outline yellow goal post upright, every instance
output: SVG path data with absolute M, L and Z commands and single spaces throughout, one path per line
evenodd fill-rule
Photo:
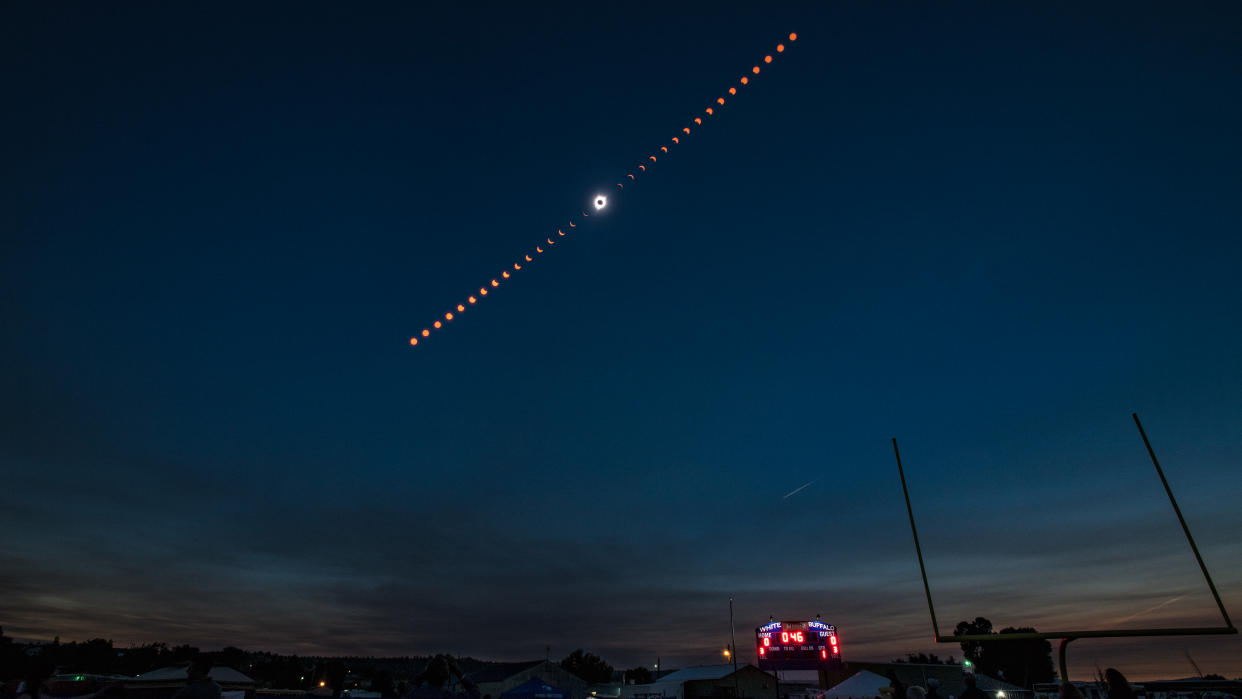
M 1027 632 L 991 634 L 941 635 L 938 625 L 906 481 L 896 438 L 892 439 L 898 469 L 934 633 L 936 643 L 959 643 L 969 641 L 1006 641 L 1059 639 L 1060 682 L 1069 682 L 1066 661 L 1066 650 L 1069 643 L 1080 638 L 1111 638 L 1238 634 L 1237 628 L 1233 625 L 1169 485 L 1148 438 L 1136 413 L 1131 413 L 1157 473 L 1224 621 L 1224 625 L 1219 627 L 1172 628 L 1150 629 L 1099 629 L 1040 633 Z

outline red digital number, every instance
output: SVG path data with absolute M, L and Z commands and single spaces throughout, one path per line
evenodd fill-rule
M 769 637 L 766 637 L 762 638 L 762 644 L 764 647 L 768 647 L 771 645 L 771 641 Z
M 800 631 L 792 633 L 792 637 L 795 643 L 803 643 L 805 640 L 804 632 Z
M 782 631 L 781 635 L 782 643 L 789 643 L 790 639 L 790 634 L 787 632 Z

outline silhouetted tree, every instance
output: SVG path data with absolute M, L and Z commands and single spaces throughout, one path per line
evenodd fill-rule
M 219 651 L 212 654 L 216 665 L 225 666 L 240 670 L 244 672 L 247 671 L 245 667 L 249 662 L 247 653 L 239 648 L 228 646 Z
M 580 647 L 560 662 L 561 667 L 590 683 L 608 683 L 612 678 L 613 668 L 599 657 L 591 653 L 585 652 Z
M 372 679 L 370 687 L 371 691 L 378 692 L 384 697 L 390 697 L 395 695 L 395 688 L 392 673 L 387 670 L 381 669 L 376 672 Z
M 1030 689 L 1034 684 L 1052 682 L 1055 676 L 1052 658 L 1052 645 L 1045 639 L 1024 639 L 1012 641 L 999 641 L 995 643 L 995 649 L 985 649 L 985 655 L 995 652 L 998 666 L 1005 674 L 1006 680 Z M 1001 630 L 999 634 L 1020 633 L 1035 633 L 1036 629 L 1029 627 L 1016 628 L 1008 627 Z
M 338 695 L 344 687 L 346 672 L 346 668 L 342 660 L 330 660 L 324 664 L 324 676 L 322 680 L 327 682 L 327 686 L 333 690 L 334 695 Z
M 164 660 L 170 660 L 166 645 L 162 643 L 154 643 L 147 645 L 127 648 L 116 659 L 112 672 L 130 676 L 134 676 L 150 670 L 159 668 L 167 664 Z
M 962 621 L 958 623 L 955 629 L 955 635 L 966 635 L 989 634 L 993 633 L 993 628 L 990 621 L 982 617 L 977 617 L 973 622 Z M 965 659 L 972 661 L 978 671 L 987 674 L 992 674 L 986 670 L 983 661 L 982 641 L 964 641 L 960 643 Z
M 253 675 L 255 679 L 263 682 L 272 688 L 283 689 L 304 689 L 310 686 L 311 680 L 306 679 L 307 672 L 302 660 L 295 656 L 290 657 L 276 656 L 269 662 L 255 668 Z
M 652 675 L 649 669 L 643 666 L 639 666 L 624 671 L 625 683 L 642 684 L 649 684 L 652 680 Z
M 1053 669 L 1051 644 L 1045 639 L 1022 639 L 1024 640 L 964 641 L 961 645 L 965 657 L 973 662 L 981 674 L 1001 677 L 1009 682 L 1031 688 L 1033 684 L 1051 682 L 1055 676 Z M 959 635 L 992 634 L 992 623 L 984 617 L 978 617 L 972 622 L 961 621 L 954 631 Z M 1019 628 L 1007 627 L 995 635 L 1032 632 L 1036 630 L 1028 627 Z
M 13 642 L 11 638 L 5 637 L 0 628 L 0 681 L 10 678 L 22 677 L 26 672 L 26 656 L 23 648 Z
M 952 657 L 947 661 L 943 661 L 935 654 L 926 654 L 921 652 L 917 654 L 908 654 L 906 659 L 894 659 L 894 663 L 941 664 L 953 664 Z
M 97 674 L 106 674 L 111 672 L 116 661 L 116 655 L 111 641 L 100 638 L 96 638 L 83 643 L 69 644 L 64 648 L 69 651 L 70 656 L 68 664 L 75 671 Z

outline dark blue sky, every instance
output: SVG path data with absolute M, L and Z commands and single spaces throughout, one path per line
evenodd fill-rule
M 1242 615 L 1240 477 L 1242 425 L 1242 239 L 1242 11 L 1236 3 L 960 5 L 856 3 L 739 8 L 594 3 L 555 7 L 298 4 L 216 6 L 9 4 L 0 20 L 4 147 L 0 175 L 0 471 L 0 621 L 8 635 L 150 641 L 322 653 L 461 653 L 508 660 L 587 647 L 618 665 L 711 663 L 728 640 L 727 597 L 737 598 L 740 645 L 759 621 L 821 614 L 841 628 L 847 657 L 878 659 L 934 648 L 888 438 L 901 439 L 941 619 L 988 617 L 999 626 L 1212 625 L 1214 608 L 1128 415 L 1140 413 L 1230 610 Z M 556 229 L 699 113 L 792 30 L 800 40 L 600 218 L 416 350 L 405 340 Z M 1135 676 L 1190 674 L 1183 647 L 1209 672 L 1242 675 L 1238 639 L 1077 643 L 1073 668 L 1114 665 Z

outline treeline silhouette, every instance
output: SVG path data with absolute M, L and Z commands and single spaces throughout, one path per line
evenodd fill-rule
M 955 635 L 993 635 L 999 640 L 967 641 L 960 644 L 963 654 L 963 660 L 972 663 L 977 672 L 1002 679 L 1029 689 L 1035 684 L 1050 682 L 1055 678 L 1051 644 L 1045 639 L 1002 640 L 1004 634 L 1037 631 L 1029 627 L 1007 627 L 995 632 L 991 621 L 983 617 L 977 617 L 972 621 L 961 621 L 956 625 Z M 906 659 L 893 659 L 894 663 L 940 664 L 953 665 L 959 663 L 951 654 L 947 660 L 942 660 L 935 654 L 920 653 L 908 654 Z
M 22 643 L 6 636 L 0 627 L 0 680 L 17 680 L 36 674 L 74 674 L 134 676 L 159 668 L 187 663 L 201 656 L 211 657 L 216 665 L 234 668 L 253 678 L 259 687 L 278 689 L 312 689 L 322 682 L 336 690 L 364 686 L 388 695 L 394 694 L 397 683 L 410 680 L 430 662 L 432 656 L 372 657 L 344 656 L 336 657 L 285 655 L 263 651 L 250 652 L 232 646 L 218 651 L 203 651 L 193 646 L 156 643 L 116 648 L 111 640 L 100 638 L 79 642 L 60 642 L 59 636 L 51 642 Z M 489 668 L 492 663 L 467 657 L 457 659 L 458 665 L 467 673 Z
M 965 658 L 972 661 L 979 672 L 1028 688 L 1037 683 L 1051 682 L 1056 677 L 1053 665 L 1051 643 L 1042 639 L 1022 639 L 1024 640 L 968 641 L 960 643 Z M 1033 627 L 1006 627 L 995 633 L 991 621 L 983 617 L 977 617 L 972 621 L 961 621 L 956 625 L 955 635 L 995 634 L 998 638 L 1004 634 L 1030 632 L 1037 632 Z
M 921 652 L 917 654 L 908 654 L 905 659 L 899 658 L 895 659 L 891 662 L 898 663 L 925 664 L 937 664 L 954 665 L 959 663 L 951 654 L 946 660 L 941 660 L 937 654 L 927 654 Z
M 149 671 L 174 665 L 184 665 L 200 657 L 210 657 L 216 666 L 231 667 L 254 679 L 258 688 L 307 690 L 325 686 L 337 693 L 344 689 L 360 688 L 378 692 L 386 697 L 399 695 L 404 685 L 414 679 L 432 660 L 434 656 L 368 657 L 352 656 L 304 656 L 245 650 L 230 646 L 217 651 L 203 651 L 193 646 L 156 643 L 118 648 L 111 640 L 99 638 L 81 642 L 60 642 L 59 637 L 51 642 L 22 643 L 5 636 L 0 627 L 0 682 L 56 674 L 106 675 L 133 677 Z M 578 648 L 559 662 L 562 667 L 592 683 L 610 682 L 617 671 L 600 657 Z M 511 664 L 462 657 L 454 659 L 458 667 L 467 674 Z M 650 682 L 650 672 L 640 667 L 625 671 L 629 679 Z

